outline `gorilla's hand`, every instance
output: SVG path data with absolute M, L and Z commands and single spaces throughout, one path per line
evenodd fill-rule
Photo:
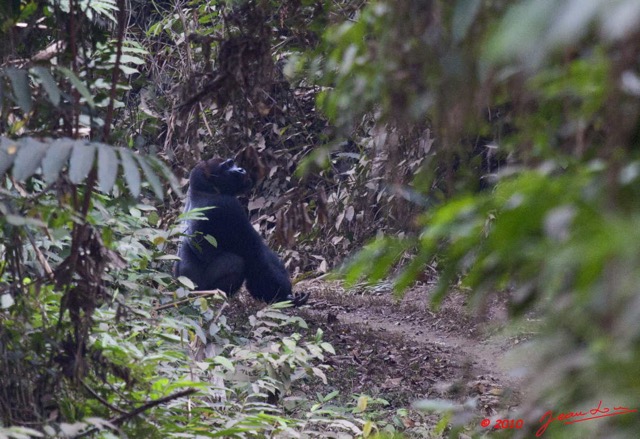
M 311 293 L 303 293 L 297 292 L 299 293 L 294 293 L 288 296 L 287 300 L 291 301 L 293 305 L 297 307 L 306 304 L 309 298 L 310 294 Z

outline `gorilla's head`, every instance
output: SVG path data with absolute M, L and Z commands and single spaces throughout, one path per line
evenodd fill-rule
M 248 189 L 251 185 L 251 181 L 246 172 L 243 168 L 236 166 L 233 159 L 224 160 L 219 158 L 214 158 L 201 162 L 195 166 L 190 175 L 190 190 L 212 193 L 216 193 L 228 195 L 236 195 L 241 193 Z

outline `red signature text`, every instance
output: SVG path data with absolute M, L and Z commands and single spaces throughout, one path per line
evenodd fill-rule
M 550 409 L 540 419 L 541 426 L 536 433 L 536 437 L 539 437 L 543 435 L 551 423 L 557 421 L 563 421 L 564 425 L 572 424 L 600 418 L 620 415 L 637 412 L 638 410 L 620 406 L 611 408 L 606 407 L 602 407 L 602 401 L 600 401 L 597 407 L 591 409 L 586 412 L 581 411 L 577 412 L 570 412 L 562 413 L 555 417 Z

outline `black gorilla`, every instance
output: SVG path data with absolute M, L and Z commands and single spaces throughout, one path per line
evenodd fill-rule
M 190 220 L 184 237 L 178 253 L 180 260 L 175 267 L 175 276 L 188 276 L 201 290 L 220 289 L 230 296 L 237 292 L 245 280 L 247 289 L 254 297 L 269 303 L 291 300 L 295 305 L 301 305 L 307 302 L 308 294 L 292 294 L 292 288 L 287 271 L 278 256 L 266 246 L 262 239 L 252 226 L 241 204 L 236 197 L 250 186 L 251 182 L 244 169 L 235 165 L 232 159 L 224 160 L 215 158 L 201 162 L 191 171 L 190 182 L 185 211 L 196 208 L 215 207 L 204 212 L 208 220 Z M 203 238 L 209 234 L 218 242 L 216 247 Z

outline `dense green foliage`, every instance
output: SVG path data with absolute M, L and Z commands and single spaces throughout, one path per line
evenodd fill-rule
M 469 289 L 472 302 L 480 309 L 492 293 L 507 291 L 513 316 L 538 315 L 538 336 L 520 354 L 534 385 L 521 413 L 533 430 L 539 425 L 533 409 L 567 412 L 582 407 L 596 407 L 599 400 L 636 409 L 638 402 L 640 360 L 637 280 L 640 275 L 640 210 L 638 136 L 640 132 L 640 48 L 637 37 L 640 27 L 640 5 L 636 2 L 564 2 L 524 1 L 510 7 L 498 2 L 463 1 L 435 3 L 419 12 L 417 2 L 405 1 L 387 7 L 385 2 L 372 3 L 362 14 L 363 19 L 329 31 L 331 81 L 336 85 L 320 102 L 338 122 L 354 117 L 345 94 L 358 101 L 355 115 L 367 109 L 362 103 L 380 104 L 382 123 L 430 118 L 435 137 L 435 163 L 450 163 L 473 131 L 482 135 L 500 127 L 495 143 L 510 154 L 492 189 L 470 194 L 454 180 L 450 199 L 420 216 L 420 235 L 403 239 L 387 238 L 373 242 L 349 265 L 345 275 L 353 282 L 365 273 L 373 280 L 382 279 L 406 250 L 416 250 L 416 256 L 395 278 L 399 292 L 411 283 L 434 258 L 441 270 L 433 302 L 436 306 L 459 279 Z M 583 427 L 599 438 L 616 432 L 632 438 L 640 427 L 638 416 L 627 415 Z M 569 430 L 556 421 L 546 434 L 572 438 L 582 430 Z M 432 184 L 427 171 L 415 179 L 416 185 Z M 480 117 L 481 113 L 504 112 L 503 120 Z M 426 43 L 432 52 L 414 53 Z M 456 181 L 464 176 L 451 167 Z M 377 38 L 361 38 L 372 32 Z
M 131 1 L 131 12 L 122 0 L 11 0 L 0 3 L 0 291 L 0 437 L 103 435 L 137 437 L 203 436 L 240 437 L 368 436 L 384 424 L 367 411 L 365 395 L 346 407 L 334 401 L 335 394 L 309 396 L 308 383 L 327 381 L 325 359 L 334 349 L 302 321 L 275 307 L 266 307 L 237 327 L 228 322 L 226 301 L 213 292 L 191 292 L 171 279 L 169 266 L 179 230 L 175 222 L 179 184 L 160 159 L 182 174 L 202 156 L 237 154 L 271 179 L 253 209 L 279 242 L 301 241 L 304 245 L 287 256 L 294 267 L 324 269 L 332 258 L 342 259 L 366 238 L 379 235 L 352 258 L 344 271 L 347 281 L 380 281 L 392 273 L 399 293 L 431 266 L 438 266 L 438 287 L 432 301 L 437 306 L 455 283 L 465 287 L 477 310 L 494 294 L 507 295 L 512 319 L 536 316 L 536 336 L 520 353 L 533 383 L 520 409 L 528 429 L 536 429 L 540 411 L 565 412 L 605 404 L 638 408 L 640 389 L 640 305 L 636 289 L 640 275 L 640 4 L 637 0 L 549 1 L 416 0 L 382 1 Z M 567 429 L 552 423 L 548 437 L 599 436 L 636 437 L 640 418 L 627 414 Z M 299 166 L 307 171 L 307 180 L 294 184 L 290 174 Z M 451 417 L 447 413 L 433 435 L 443 434 Z M 449 407 L 423 401 L 418 407 Z M 462 427 L 451 423 L 452 435 Z

